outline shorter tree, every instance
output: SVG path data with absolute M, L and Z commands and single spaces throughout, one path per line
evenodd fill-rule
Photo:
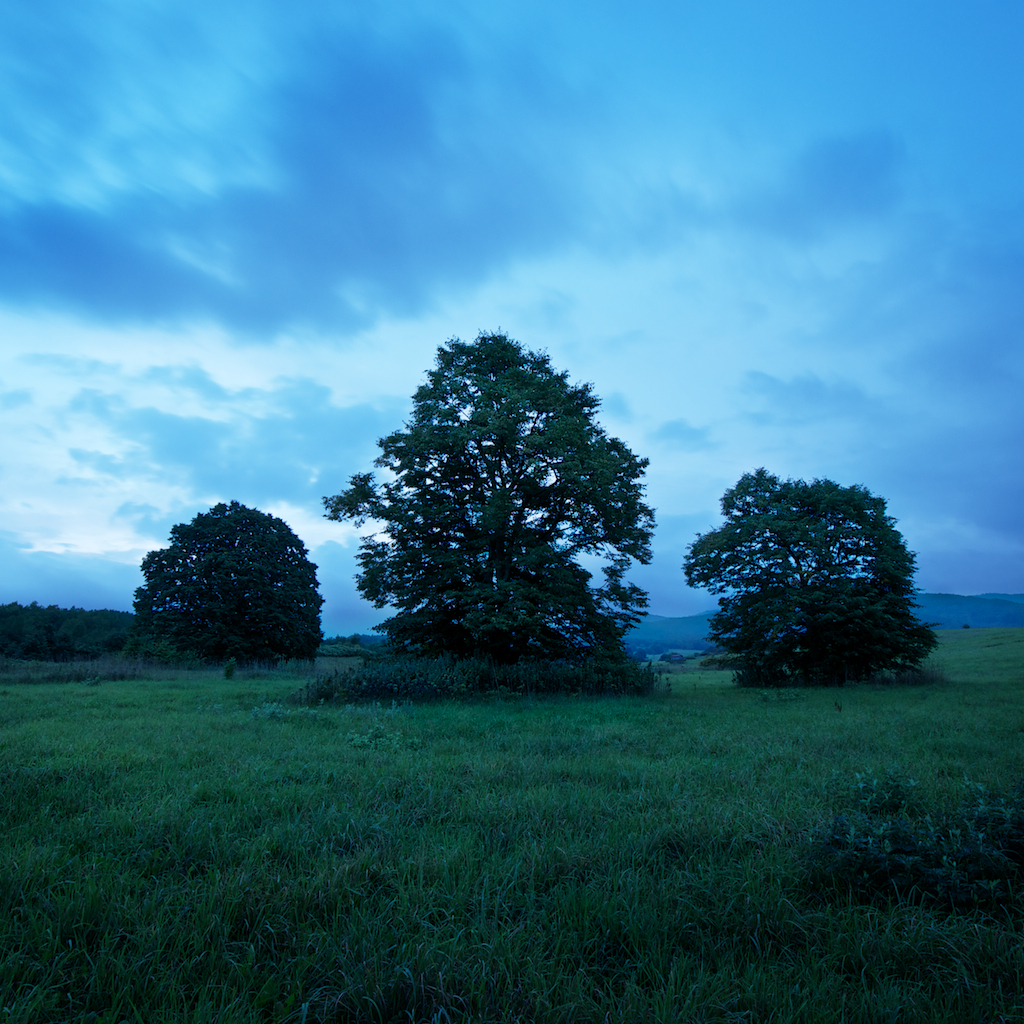
M 233 501 L 228 505 L 221 503 L 189 522 L 171 528 L 171 546 L 148 553 L 141 564 L 146 583 L 136 591 L 134 605 L 137 618 L 132 646 L 139 651 L 149 646 L 203 659 L 271 660 L 314 657 L 321 640 L 319 611 L 323 601 L 318 592 L 316 566 L 308 560 L 305 546 L 284 521 Z
M 886 502 L 861 486 L 842 487 L 830 480 L 783 480 L 761 469 L 744 475 L 722 498 L 723 527 L 699 536 L 691 546 L 683 566 L 688 583 L 721 595 L 718 612 L 711 619 L 709 637 L 740 661 L 739 682 L 748 685 L 837 684 L 866 678 L 879 671 L 916 667 L 937 644 L 933 631 L 914 616 L 914 558 L 886 510 Z

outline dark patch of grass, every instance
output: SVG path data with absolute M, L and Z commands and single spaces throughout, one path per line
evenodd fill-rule
M 74 683 L 95 684 L 102 682 L 121 680 L 138 680 L 153 677 L 154 673 L 167 672 L 162 666 L 140 659 L 126 659 L 112 654 L 93 659 L 70 662 L 30 661 L 0 658 L 0 685 L 34 685 L 54 683 Z
M 1019 884 L 1024 868 L 1024 795 L 1019 789 L 1013 797 L 991 798 L 981 792 L 979 801 L 956 812 L 914 819 L 904 814 L 891 818 L 891 811 L 910 811 L 910 796 L 905 784 L 888 772 L 881 786 L 876 780 L 868 787 L 859 779 L 863 812 L 839 815 L 812 830 L 804 860 L 807 884 L 821 893 L 841 893 L 861 901 L 896 900 L 927 903 L 947 910 L 1006 909 L 1019 903 Z

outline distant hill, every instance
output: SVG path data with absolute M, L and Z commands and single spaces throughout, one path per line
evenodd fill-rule
M 656 655 L 671 650 L 706 650 L 713 647 L 706 638 L 709 620 L 715 611 L 710 611 L 693 616 L 674 618 L 648 614 L 624 639 L 627 652 L 632 655 L 645 654 Z
M 992 594 L 969 596 L 942 594 L 918 594 L 919 619 L 935 624 L 935 628 L 942 629 L 1024 626 L 1024 595 Z M 670 650 L 706 650 L 712 647 L 706 636 L 710 617 L 714 614 L 713 610 L 697 615 L 677 618 L 649 615 L 624 637 L 628 653 L 657 655 Z
M 966 596 L 947 594 L 919 594 L 917 600 L 920 610 L 918 614 L 923 621 L 934 623 L 936 628 L 947 629 L 969 626 L 977 628 L 988 627 L 1024 626 L 1024 595 L 1000 595 Z

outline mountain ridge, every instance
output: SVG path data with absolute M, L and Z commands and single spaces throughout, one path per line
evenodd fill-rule
M 926 594 L 917 594 L 918 617 L 938 629 L 1004 627 L 1024 627 L 1024 594 L 988 594 L 982 595 Z M 706 638 L 709 620 L 716 610 L 712 609 L 692 616 L 672 617 L 649 614 L 624 637 L 626 648 L 630 654 L 659 654 L 672 650 L 705 651 L 713 646 Z

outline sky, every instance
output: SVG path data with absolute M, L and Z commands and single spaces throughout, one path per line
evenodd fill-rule
M 170 527 L 231 499 L 282 517 L 308 546 L 322 586 L 325 634 L 365 631 L 385 615 L 360 599 L 353 580 L 360 530 L 323 519 L 322 497 L 343 491 L 351 474 L 371 469 L 379 437 L 401 427 L 440 345 L 500 328 L 602 397 L 601 424 L 649 461 L 645 486 L 658 520 L 652 563 L 632 572 L 658 615 L 689 615 L 715 606 L 709 595 L 686 589 L 680 564 L 696 534 L 719 525 L 719 498 L 747 471 L 862 485 L 885 499 L 918 563 L 917 586 L 930 593 L 1024 593 L 1024 4 L 1002 2 L 777 0 L 602 2 L 318 2 L 290 5 L 252 0 L 43 0 L 0 7 L 0 561 L 0 601 L 130 609 L 145 552 L 167 545 Z

